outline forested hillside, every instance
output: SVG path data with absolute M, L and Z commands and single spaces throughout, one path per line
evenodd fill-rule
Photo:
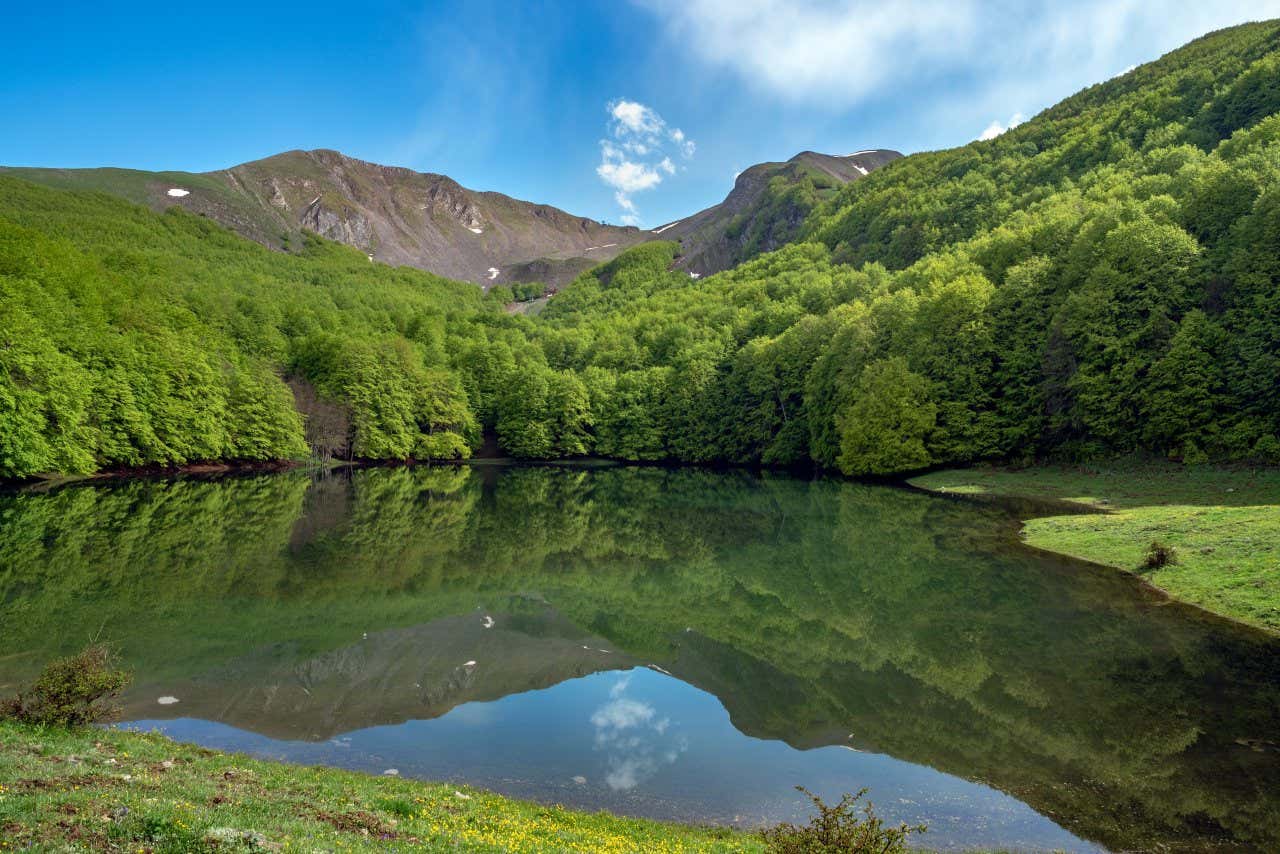
M 570 372 L 596 418 L 591 430 L 577 414 L 551 428 L 550 451 L 591 440 L 600 452 L 622 456 L 794 464 L 811 460 L 855 474 L 887 473 L 984 458 L 1089 457 L 1147 449 L 1191 462 L 1209 458 L 1280 460 L 1280 26 L 1269 22 L 1215 33 L 1116 80 L 1091 88 L 994 141 L 904 158 L 843 189 L 813 217 L 805 241 L 700 282 L 669 272 L 662 247 L 642 246 L 580 281 L 550 303 L 538 335 L 553 367 Z
M 0 177 L 0 477 L 49 472 L 84 472 L 115 466 L 172 465 L 214 460 L 270 460 L 306 456 L 304 424 L 287 379 L 305 393 L 340 404 L 342 418 L 336 443 L 357 458 L 462 457 L 480 437 L 474 405 L 450 360 L 488 343 L 510 321 L 472 285 L 452 282 L 411 269 L 372 264 L 358 251 L 312 237 L 302 257 L 272 252 L 180 210 L 160 215 L 111 197 L 46 189 L 17 179 Z
M 811 215 L 798 242 L 715 276 L 695 280 L 676 268 L 675 243 L 645 244 L 578 278 L 536 318 L 506 316 L 496 297 L 419 272 L 371 264 L 357 252 L 312 238 L 302 257 L 272 253 L 181 211 L 158 215 L 120 201 L 0 179 L 0 476 L 222 459 L 276 459 L 318 450 L 371 458 L 464 457 L 488 428 L 517 457 L 553 457 L 591 453 L 633 460 L 716 461 L 834 467 L 851 474 L 885 474 L 980 459 L 1084 458 L 1146 450 L 1185 460 L 1280 460 L 1280 25 L 1268 22 L 1214 33 L 1150 65 L 1080 93 L 996 140 L 898 160 L 840 189 Z
M 654 230 L 651 234 L 680 244 L 677 268 L 702 276 L 727 270 L 768 251 L 775 250 L 793 241 L 804 232 L 806 220 L 818 205 L 845 184 L 861 179 L 903 155 L 890 150 L 868 150 L 849 155 L 835 156 L 805 151 L 785 162 L 756 164 L 737 175 L 733 189 L 722 202 L 686 218 Z

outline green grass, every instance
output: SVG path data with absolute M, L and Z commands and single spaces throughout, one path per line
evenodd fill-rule
M 1127 462 L 1086 467 L 1038 467 L 1018 470 L 992 467 L 937 472 L 911 480 L 918 487 L 948 493 L 1001 495 L 1072 501 L 1108 511 L 1104 514 L 1053 516 L 1028 520 L 1023 531 L 1029 545 L 1139 573 L 1172 596 L 1243 623 L 1280 632 L 1280 470 Z M 1179 562 L 1149 573 L 1139 570 L 1146 550 L 1155 540 L 1175 547 Z
M 762 851 L 760 838 L 727 829 L 702 828 L 580 812 L 508 799 L 471 788 L 260 761 L 180 744 L 155 734 L 95 729 L 69 730 L 0 723 L 0 849 L 181 852 L 253 850 L 302 851 L 325 850 L 584 851 L 602 852 Z

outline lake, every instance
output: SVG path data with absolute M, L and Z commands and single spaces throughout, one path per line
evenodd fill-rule
M 827 479 L 752 472 L 610 466 L 481 465 L 129 480 L 0 494 L 0 692 L 11 693 L 46 661 L 99 637 L 116 645 L 135 677 L 123 700 L 125 722 L 191 742 L 273 758 L 468 783 L 525 798 L 634 815 L 749 827 L 808 814 L 800 785 L 828 799 L 866 787 L 880 815 L 930 827 L 920 843 L 931 847 L 1085 851 L 1280 847 L 1280 641 L 1170 602 L 1126 574 L 1030 550 L 1018 541 L 1018 516 L 1034 508 Z

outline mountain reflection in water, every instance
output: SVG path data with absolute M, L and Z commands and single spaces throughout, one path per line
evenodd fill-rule
M 0 687 L 9 690 L 52 656 L 75 649 L 100 626 L 137 674 L 126 700 L 127 717 L 196 741 L 293 759 L 472 782 L 523 796 L 649 815 L 749 824 L 794 816 L 804 805 L 790 786 L 801 783 L 827 796 L 870 785 L 872 799 L 888 818 L 930 823 L 927 844 L 1080 849 L 1085 839 L 1109 848 L 1242 846 L 1266 851 L 1280 844 L 1280 642 L 1171 603 L 1121 573 L 1034 552 L 1020 545 L 1010 508 L 841 481 L 688 469 L 489 467 L 377 469 L 313 480 L 302 474 L 124 482 L 0 496 Z

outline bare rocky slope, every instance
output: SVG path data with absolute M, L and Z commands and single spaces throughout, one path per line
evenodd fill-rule
M 608 225 L 549 206 L 518 200 L 500 193 L 469 190 L 447 176 L 370 163 L 331 150 L 291 151 L 210 173 L 156 172 L 109 168 L 88 169 L 4 168 L 0 171 L 59 188 L 103 191 L 160 210 L 175 206 L 212 219 L 250 239 L 281 251 L 300 248 L 304 230 L 363 250 L 375 261 L 414 267 L 483 286 L 519 282 L 542 282 L 555 289 L 635 244 L 651 240 L 679 240 L 683 246 L 678 266 L 700 275 L 722 270 L 793 239 L 810 210 L 824 195 L 901 156 L 894 151 L 872 150 L 842 157 L 805 152 L 784 163 L 762 163 L 743 172 L 725 201 L 676 223 L 649 231 Z
M 518 200 L 499 193 L 468 190 L 447 176 L 369 163 L 330 150 L 292 151 L 211 173 L 153 172 L 117 169 L 5 169 L 29 180 L 59 187 L 100 190 L 161 210 L 176 205 L 217 221 L 248 238 L 279 250 L 300 246 L 303 229 L 361 249 L 377 261 L 420 268 L 447 277 L 488 286 L 504 282 L 541 281 L 554 287 L 568 282 L 581 271 L 611 259 L 624 249 L 649 238 L 637 228 L 606 225 L 550 206 Z

